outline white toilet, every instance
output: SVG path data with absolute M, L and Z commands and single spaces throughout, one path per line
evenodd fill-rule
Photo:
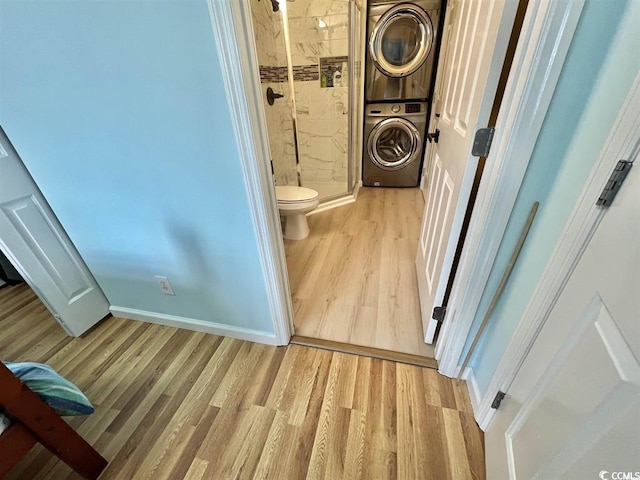
M 306 214 L 319 206 L 319 196 L 318 192 L 309 188 L 294 186 L 275 186 L 276 196 L 280 215 L 285 216 L 285 224 L 284 239 L 299 240 L 306 238 L 309 234 L 309 229 L 307 221 Z

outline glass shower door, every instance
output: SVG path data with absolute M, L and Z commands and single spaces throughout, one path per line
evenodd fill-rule
M 257 52 L 260 71 L 260 75 L 274 177 L 276 185 L 298 185 L 298 178 L 296 164 L 296 153 L 293 114 L 293 99 L 289 84 L 287 54 L 285 39 L 285 21 L 283 17 L 285 9 L 274 10 L 272 2 L 268 1 L 251 1 L 250 4 Z M 282 95 L 282 97 L 275 96 L 272 103 L 267 100 L 267 91 L 270 87 L 275 95 Z
M 288 32 L 292 66 L 297 143 L 302 185 L 319 191 L 321 201 L 345 195 L 349 190 L 349 174 L 348 169 L 349 145 L 349 2 L 334 2 L 323 0 L 313 0 L 302 2 L 287 2 Z
M 362 136 L 364 32 L 366 4 L 361 0 L 334 2 L 326 0 L 310 0 L 295 2 L 272 2 L 253 0 L 251 6 L 262 85 L 265 91 L 270 87 L 274 93 L 283 95 L 272 103 L 264 102 L 276 185 L 301 185 L 318 191 L 321 202 L 341 197 L 351 193 L 360 176 L 359 168 L 362 151 Z M 275 3 L 279 9 L 273 11 Z
M 364 103 L 364 63 L 366 43 L 365 35 L 366 29 L 366 5 L 365 0 L 351 0 L 350 5 L 350 51 L 349 62 L 351 74 L 351 80 L 349 96 L 350 112 L 349 167 L 349 193 L 353 192 L 361 179 L 361 173 L 363 149 Z

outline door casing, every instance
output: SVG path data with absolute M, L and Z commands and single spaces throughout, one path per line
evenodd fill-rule
M 497 123 L 490 161 L 484 171 L 469 230 L 449 303 L 449 311 L 435 350 L 440 373 L 449 376 L 457 375 L 458 362 L 500 243 L 568 50 L 584 1 L 530 0 L 526 16 Z M 272 319 L 279 342 L 287 344 L 293 332 L 293 311 L 276 199 L 269 169 L 269 155 L 264 108 L 261 101 L 257 59 L 249 1 L 208 0 L 210 12 L 241 161 L 272 313 Z M 506 49 L 511 28 L 506 28 L 496 47 Z

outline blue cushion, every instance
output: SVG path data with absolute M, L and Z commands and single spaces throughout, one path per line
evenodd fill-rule
M 31 362 L 14 363 L 10 362 L 3 362 L 5 366 L 35 393 L 39 396 L 61 416 L 87 415 L 94 412 L 94 408 L 87 398 L 78 387 L 60 375 L 49 365 Z

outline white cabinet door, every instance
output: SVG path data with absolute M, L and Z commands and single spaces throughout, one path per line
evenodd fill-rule
M 109 304 L 33 180 L 7 138 L 4 132 L 0 127 L 0 247 L 69 335 L 80 336 L 109 313 Z
M 517 374 L 485 436 L 488 479 L 585 479 L 640 478 L 640 317 L 640 179 L 640 166 L 634 165 L 614 202 L 608 208 Z M 640 149 L 640 96 L 636 94 L 634 120 L 631 132 L 617 132 L 630 139 L 624 151 L 612 153 L 611 161 L 622 159 L 632 161 Z
M 423 216 L 416 263 L 423 329 L 426 343 L 432 343 L 437 323 L 432 318 L 433 307 L 442 304 L 479 159 L 470 154 L 476 130 L 487 125 L 515 13 L 513 6 L 502 1 L 450 1 L 447 5 L 445 33 L 447 44 L 442 46 L 443 54 L 439 62 L 437 78 L 438 93 L 432 106 L 433 111 L 440 115 L 438 122 L 430 127 L 431 131 L 440 130 L 439 143 L 428 143 L 426 155 L 429 161 L 425 209 Z

